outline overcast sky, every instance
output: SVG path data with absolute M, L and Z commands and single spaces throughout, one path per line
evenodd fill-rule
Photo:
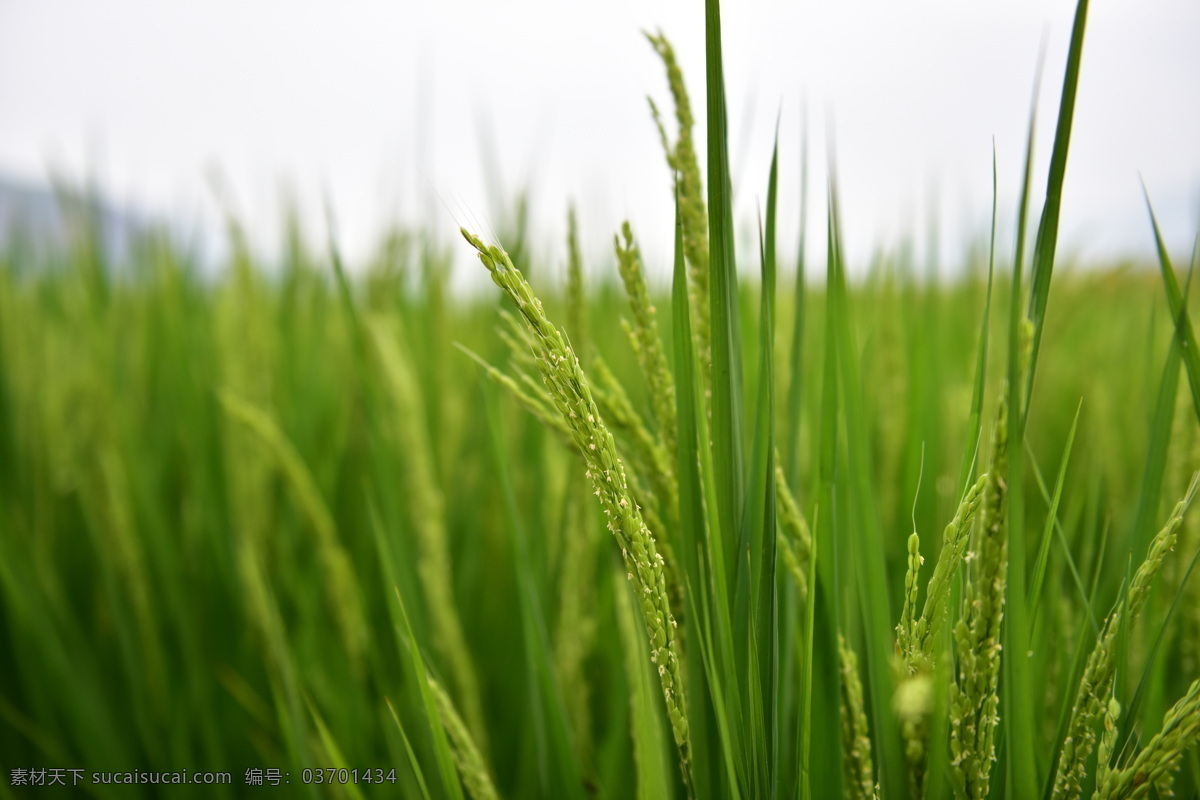
M 666 274 L 671 230 L 670 180 L 646 106 L 647 94 L 670 106 L 662 68 L 639 31 L 661 27 L 675 43 L 703 121 L 703 4 L 698 0 L 352 2 L 3 0 L 0 4 L 0 173 L 42 179 L 50 166 L 79 177 L 90 169 L 116 199 L 196 225 L 216 227 L 217 205 L 208 175 L 214 167 L 225 177 L 235 209 L 264 248 L 277 239 L 283 195 L 294 192 L 317 240 L 323 237 L 321 195 L 332 197 L 340 237 L 352 257 L 364 256 L 381 227 L 397 219 L 430 221 L 449 240 L 458 224 L 494 226 L 502 216 L 484 178 L 490 149 L 508 194 L 527 184 L 534 189 L 533 219 L 543 242 L 556 247 L 569 197 L 579 204 L 591 263 L 600 264 L 620 219 L 631 217 L 656 274 Z M 812 196 L 821 207 L 826 131 L 834 130 L 849 256 L 863 263 L 876 246 L 894 246 L 906 232 L 924 241 L 932 207 L 943 223 L 943 261 L 955 261 L 968 234 L 984 233 L 990 206 L 992 137 L 999 159 L 1003 243 L 1009 240 L 1039 49 L 1045 43 L 1036 183 L 1043 186 L 1074 3 L 1063 0 L 869 2 L 865 0 L 741 0 L 725 3 L 725 47 L 735 190 L 740 218 L 751 221 L 765 188 L 775 117 L 781 112 L 781 248 L 791 253 L 796 233 L 802 98 L 813 133 Z M 1138 174 L 1144 177 L 1171 243 L 1185 260 L 1200 219 L 1200 3 L 1195 0 L 1096 0 L 1091 8 L 1064 200 L 1063 249 L 1089 257 L 1152 251 Z

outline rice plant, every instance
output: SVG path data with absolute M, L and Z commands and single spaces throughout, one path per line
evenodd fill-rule
M 425 230 L 394 231 L 362 277 L 347 274 L 335 244 L 318 252 L 294 228 L 277 269 L 262 264 L 230 221 L 231 261 L 214 279 L 166 237 L 146 236 L 124 270 L 109 269 L 96 234 L 36 252 L 16 240 L 0 257 L 0 741 L 0 797 L 24 797 L 58 773 L 82 796 L 167 796 L 167 780 L 103 781 L 103 773 L 229 772 L 232 780 L 204 787 L 211 796 L 250 796 L 272 785 L 291 796 L 711 798 L 1073 798 L 1195 797 L 1200 790 L 1199 523 L 1189 510 L 1200 484 L 1200 370 L 1186 278 L 1176 272 L 1151 209 L 1147 223 L 1160 263 L 1078 270 L 1057 255 L 1057 233 L 1088 8 L 1078 2 L 1043 195 L 1034 188 L 1031 126 L 1012 256 L 991 247 L 964 260 L 961 279 L 936 284 L 915 276 L 901 253 L 886 256 L 862 281 L 848 277 L 836 176 L 825 190 L 824 281 L 813 281 L 803 240 L 795 263 L 779 256 L 779 140 L 766 176 L 757 242 L 735 241 L 719 2 L 706 0 L 704 168 L 687 81 L 665 33 L 646 37 L 663 64 L 673 116 L 650 104 L 676 206 L 670 291 L 650 283 L 634 220 L 614 232 L 611 274 L 598 286 L 585 281 L 580 226 L 571 208 L 560 283 L 533 256 L 523 210 L 492 241 L 469 229 L 461 236 L 499 292 L 474 297 L 449 290 L 447 246 Z

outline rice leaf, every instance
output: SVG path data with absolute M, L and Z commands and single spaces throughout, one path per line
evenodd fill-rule
M 1197 342 L 1186 304 L 1186 291 L 1181 291 L 1161 234 L 1148 194 L 1143 183 L 1143 190 L 1154 233 L 1157 252 L 1172 318 L 1176 321 L 1176 336 L 1182 349 L 1183 360 L 1186 368 L 1194 406 L 1198 421 L 1200 421 L 1200 354 L 1197 354 Z
M 738 314 L 738 286 L 733 233 L 732 188 L 729 167 L 727 114 L 721 41 L 720 0 L 706 0 L 706 51 L 708 202 L 710 245 L 710 293 L 712 334 L 712 441 L 718 505 L 716 517 L 722 529 L 728 533 L 728 545 L 736 546 L 734 533 L 741 518 L 745 480 L 742 403 L 741 337 Z M 738 562 L 737 551 L 731 550 L 723 555 L 731 571 Z
M 799 209 L 800 229 L 794 289 L 793 308 L 794 317 L 791 342 L 788 396 L 784 429 L 785 473 L 791 485 L 796 486 L 799 482 L 799 464 L 801 420 L 803 409 L 804 367 L 804 345 L 806 282 L 806 249 L 808 218 L 808 161 L 809 155 L 807 114 L 802 124 L 801 146 L 800 203 Z
M 1081 399 L 1067 437 L 1052 499 L 1047 514 L 1047 518 L 1038 552 L 1028 601 L 1031 626 L 1036 623 L 1039 605 L 1049 556 L 1051 541 L 1057 522 L 1057 514 L 1075 435 L 1082 405 Z

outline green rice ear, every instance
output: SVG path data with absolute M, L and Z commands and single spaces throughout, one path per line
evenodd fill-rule
M 546 317 L 542 304 L 506 252 L 495 246 L 485 246 L 480 239 L 463 230 L 464 237 L 474 247 L 493 278 L 515 304 L 526 321 L 544 382 L 586 465 L 586 473 L 601 504 L 609 529 L 618 541 L 627 577 L 637 590 L 643 622 L 650 641 L 650 659 L 656 667 L 685 778 L 689 768 L 688 729 L 675 617 L 671 610 L 666 585 L 665 561 L 632 493 L 612 435 L 602 419 L 588 381 L 572 347 L 560 330 Z

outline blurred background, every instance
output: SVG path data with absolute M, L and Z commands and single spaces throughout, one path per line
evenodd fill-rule
M 674 43 L 703 121 L 703 9 L 698 2 L 627 0 L 598 4 L 536 0 L 415 3 L 307 2 L 6 1 L 0 4 L 0 236 L 18 214 L 53 225 L 52 178 L 93 185 L 106 200 L 113 226 L 165 222 L 217 264 L 223 252 L 222 204 L 243 222 L 256 249 L 268 257 L 279 250 L 285 209 L 294 206 L 309 237 L 323 242 L 327 197 L 352 268 L 363 263 L 385 229 L 397 222 L 431 227 L 449 240 L 459 223 L 486 230 L 511 213 L 517 193 L 528 192 L 533 240 L 548 251 L 560 241 L 569 198 L 579 205 L 587 264 L 595 274 L 611 262 L 611 235 L 625 217 L 636 221 L 652 277 L 666 278 L 671 227 L 670 182 L 645 96 L 670 109 L 664 72 L 640 31 L 661 28 Z M 813 232 L 820 232 L 828 133 L 836 142 L 849 261 L 860 270 L 877 248 L 893 248 L 910 236 L 915 258 L 952 270 L 968 240 L 985 236 L 990 209 L 992 140 L 998 157 L 1002 245 L 1009 241 L 1040 51 L 1045 53 L 1034 175 L 1045 174 L 1073 7 L 1069 0 L 968 3 L 934 0 L 901 3 L 741 1 L 726 8 L 724 30 L 736 205 L 747 235 L 763 196 L 775 119 L 780 118 L 782 243 L 796 240 L 802 119 L 812 132 Z M 1151 256 L 1152 240 L 1139 184 L 1145 178 L 1169 242 L 1186 259 L 1200 209 L 1200 5 L 1193 0 L 1109 0 L 1091 9 L 1065 194 L 1061 252 L 1088 261 Z M 456 284 L 483 283 L 485 275 L 459 269 Z
M 235 780 L 203 796 L 240 797 L 247 769 L 397 768 L 382 795 L 418 797 L 427 776 L 457 790 L 442 733 L 478 748 L 468 781 L 493 779 L 507 798 L 671 798 L 676 720 L 660 709 L 658 632 L 652 662 L 636 611 L 684 608 L 682 638 L 696 643 L 701 608 L 743 613 L 766 595 L 739 567 L 733 594 L 688 575 L 696 532 L 680 510 L 679 468 L 695 457 L 677 397 L 700 399 L 715 385 L 675 357 L 685 303 L 666 303 L 673 229 L 671 179 L 646 98 L 673 109 L 663 66 L 642 32 L 661 29 L 675 45 L 693 101 L 704 153 L 704 5 L 702 2 L 267 2 L 0 0 L 0 800 L 18 795 L 11 769 L 233 770 Z M 695 292 L 699 353 L 708 341 L 741 354 L 745 415 L 711 428 L 714 458 L 704 457 L 709 530 L 734 529 L 740 480 L 766 512 L 741 514 L 738 541 L 769 544 L 777 491 L 786 640 L 722 621 L 725 654 L 694 647 L 687 690 L 747 722 L 734 750 L 751 787 L 772 771 L 770 754 L 813 743 L 813 785 L 837 797 L 842 720 L 851 720 L 858 650 L 886 797 L 948 768 L 939 746 L 905 775 L 899 730 L 938 730 L 951 670 L 891 667 L 893 613 L 915 597 L 914 531 L 934 553 L 974 469 L 1008 470 L 988 442 L 1007 374 L 1018 374 L 1021 304 L 1009 254 L 1031 110 L 1038 102 L 1031 212 L 1041 209 L 1074 6 L 1070 0 L 726 0 L 723 19 L 733 192 L 745 280 L 733 294 Z M 1090 9 L 1048 314 L 1047 283 L 1030 291 L 1035 342 L 1046 332 L 1029 406 L 1012 418 L 1011 519 L 991 516 L 959 609 L 984 608 L 971 586 L 1001 590 L 1003 525 L 1036 557 L 1027 643 L 1015 578 L 1001 647 L 1030 654 L 1026 690 L 1004 684 L 1004 708 L 1036 709 L 1035 719 L 1006 723 L 994 773 L 1048 779 L 1077 685 L 1099 700 L 1110 695 L 1078 677 L 1099 616 L 1115 600 L 1200 463 L 1197 347 L 1179 348 L 1138 177 L 1144 178 L 1173 257 L 1182 271 L 1200 223 L 1200 1 L 1098 0 Z M 658 537 L 671 596 L 631 598 L 625 566 L 574 452 L 584 441 L 538 375 L 529 332 L 455 229 L 466 225 L 489 239 L 498 232 L 584 360 L 586 386 L 611 431 L 624 477 L 618 507 L 637 508 Z M 1200 515 L 1191 514 L 1139 624 L 1102 646 L 1122 709 L 1119 753 L 1151 739 L 1171 702 L 1200 674 L 1200 588 L 1183 557 L 1200 552 Z M 778 317 L 760 291 L 755 230 L 776 129 L 780 138 Z M 827 152 L 837 151 L 841 230 L 849 271 L 865 278 L 843 292 L 825 292 Z M 810 132 L 808 277 L 794 283 L 801 192 L 801 141 Z M 960 641 L 958 682 L 995 685 L 992 645 Z M 579 207 L 583 265 L 595 284 L 554 285 L 568 274 L 567 206 Z M 611 241 L 622 220 L 631 219 L 652 287 L 627 252 L 619 286 Z M 1000 211 L 995 297 L 983 271 L 992 198 L 994 146 Z M 748 479 L 710 467 L 745 433 Z M 778 713 L 763 714 L 756 662 L 784 687 Z M 704 337 L 704 308 L 719 336 L 724 309 L 740 314 L 724 341 Z M 690 226 L 688 262 L 708 261 L 700 226 Z M 335 279 L 331 233 L 346 254 L 353 280 Z M 779 787 L 799 784 L 799 760 L 780 757 Z M 731 764 L 716 736 L 693 762 Z M 1195 797 L 1200 759 L 1188 761 L 1180 797 Z M 356 797 L 350 786 L 309 787 L 308 797 Z M 159 796 L 158 786 L 93 794 L 121 799 Z M 915 709 L 888 726 L 892 697 Z M 769 434 L 780 450 L 773 492 Z

